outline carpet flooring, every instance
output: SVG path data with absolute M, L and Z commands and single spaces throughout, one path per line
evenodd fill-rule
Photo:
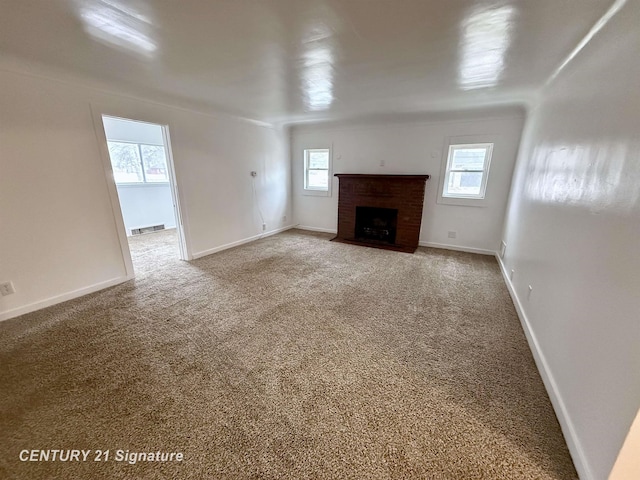
M 257 479 L 573 479 L 577 477 L 557 421 L 535 365 L 495 259 L 485 256 L 422 248 L 413 255 L 329 242 L 329 235 L 292 230 L 191 262 L 178 261 L 174 232 L 162 232 L 156 245 L 146 244 L 144 237 L 132 240 L 137 279 L 106 290 L 0 323 L 0 479 L 74 478 Z M 20 462 L 20 451 L 36 449 L 91 449 L 87 462 Z M 116 450 L 135 452 L 182 452 L 182 462 L 115 461 Z M 97 449 L 111 451 L 107 462 L 94 462 Z

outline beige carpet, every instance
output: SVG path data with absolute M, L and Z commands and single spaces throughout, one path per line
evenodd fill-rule
M 179 257 L 179 250 L 177 234 L 175 229 L 170 229 L 162 231 L 128 237 L 129 246 L 131 254 L 136 277 L 140 278 L 141 275 L 156 271 L 161 268 L 170 268 L 171 264 L 176 264 Z
M 494 258 L 422 248 L 412 255 L 328 242 L 329 236 L 293 230 L 189 263 L 178 261 L 174 242 L 169 231 L 159 246 L 133 245 L 138 273 L 137 280 L 0 324 L 0 436 L 0 478 L 82 478 L 449 479 L 571 479 L 577 477 L 555 417 Z M 109 462 L 20 462 L 22 449 L 110 449 Z M 115 450 L 183 452 L 184 462 L 129 464 L 112 460 Z

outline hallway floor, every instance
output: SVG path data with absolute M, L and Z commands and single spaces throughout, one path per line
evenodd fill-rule
M 180 256 L 179 251 L 178 238 L 176 228 L 128 237 L 129 246 L 136 276 L 149 273 L 178 260 Z

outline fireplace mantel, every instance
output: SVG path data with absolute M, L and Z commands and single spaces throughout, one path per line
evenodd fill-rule
M 339 179 L 338 234 L 333 240 L 348 243 L 413 253 L 418 246 L 426 181 L 431 177 L 427 175 L 390 175 L 368 174 L 335 174 Z
M 338 173 L 333 175 L 339 178 L 349 178 L 364 179 L 368 178 L 375 179 L 397 179 L 410 181 L 415 180 L 425 181 L 429 179 L 430 175 L 390 174 L 342 174 Z

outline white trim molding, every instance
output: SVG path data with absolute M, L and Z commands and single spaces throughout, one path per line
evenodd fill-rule
M 438 189 L 436 203 L 444 205 L 472 207 L 486 207 L 488 203 L 488 197 L 492 197 L 489 187 L 490 167 L 495 147 L 500 139 L 500 135 L 496 134 L 476 134 L 474 135 L 450 136 L 445 138 L 441 162 L 440 175 L 438 182 Z M 448 177 L 451 149 L 459 147 L 472 147 L 481 145 L 486 149 L 485 166 L 483 167 L 482 190 L 482 196 L 477 197 L 460 195 L 444 195 L 444 190 Z
M 450 250 L 459 251 L 477 254 L 495 256 L 496 252 L 492 250 L 488 250 L 471 247 L 453 245 L 430 242 L 420 241 L 418 246 Z M 308 231 L 333 234 L 337 234 L 337 229 L 331 229 L 308 226 L 298 224 L 291 228 L 293 228 Z
M 585 454 L 566 406 L 563 400 L 554 377 L 529 321 L 522 304 L 509 277 L 506 266 L 497 252 L 495 256 L 498 263 L 507 288 L 512 299 L 535 362 L 546 389 L 559 422 L 576 469 L 581 480 L 594 480 L 595 478 L 589 465 Z
M 133 276 L 125 276 L 116 278 L 103 282 L 98 283 L 59 295 L 42 300 L 0 313 L 0 321 L 7 320 L 70 300 L 84 296 L 125 282 L 133 279 Z
M 442 249 L 465 252 L 484 255 L 489 255 L 493 256 L 497 253 L 491 250 L 481 249 L 473 247 L 460 246 L 454 245 L 431 242 L 420 241 L 418 246 L 426 247 Z
M 193 260 L 207 256 L 228 249 L 248 243 L 280 233 L 297 227 L 292 225 L 273 230 L 260 234 L 249 237 L 236 241 L 216 247 L 199 252 L 193 253 L 192 258 Z
M 330 229 L 315 227 L 300 225 L 299 224 L 292 227 L 297 229 L 315 232 L 334 234 L 338 234 L 336 229 Z
M 333 143 L 321 147 L 307 148 L 303 149 L 303 174 L 302 195 L 309 196 L 332 197 L 333 171 Z M 327 180 L 328 182 L 327 189 L 317 188 L 308 188 L 309 154 L 314 151 L 328 151 L 328 157 Z

